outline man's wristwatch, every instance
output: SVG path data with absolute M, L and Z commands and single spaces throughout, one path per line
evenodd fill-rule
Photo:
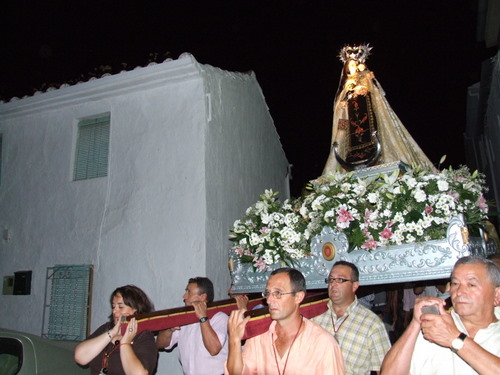
M 460 333 L 460 335 L 452 341 L 451 346 L 451 348 L 452 352 L 456 353 L 461 349 L 463 348 L 465 339 L 467 338 L 467 335 L 464 333 Z
M 208 317 L 204 317 L 200 318 L 199 322 L 202 323 L 206 323 L 204 322 L 208 321 Z

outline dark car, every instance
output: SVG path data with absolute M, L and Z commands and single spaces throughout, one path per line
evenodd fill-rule
M 75 363 L 73 356 L 73 351 L 78 342 L 62 341 L 50 340 L 34 335 L 0 328 L 0 375 L 76 375 L 89 374 L 90 370 L 82 368 Z

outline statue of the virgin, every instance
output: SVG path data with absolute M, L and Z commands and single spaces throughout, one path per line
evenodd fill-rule
M 331 150 L 322 175 L 338 170 L 343 171 L 357 170 L 377 165 L 400 161 L 410 165 L 421 165 L 432 166 L 431 162 L 411 136 L 394 112 L 385 98 L 385 94 L 373 73 L 366 65 L 366 60 L 370 53 L 371 47 L 367 45 L 343 47 L 339 56 L 344 65 L 338 90 L 335 96 Z

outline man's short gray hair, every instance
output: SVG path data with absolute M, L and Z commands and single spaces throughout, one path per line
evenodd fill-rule
M 461 258 L 456 262 L 452 271 L 452 276 L 457 266 L 461 265 L 472 264 L 482 264 L 486 266 L 487 274 L 490 280 L 496 287 L 500 287 L 500 270 L 493 261 L 479 256 L 467 256 Z

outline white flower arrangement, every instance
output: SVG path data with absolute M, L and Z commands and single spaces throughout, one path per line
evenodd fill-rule
M 458 168 L 432 171 L 420 168 L 408 168 L 404 173 L 398 170 L 390 174 L 381 174 L 375 177 L 358 178 L 354 173 L 335 173 L 326 175 L 309 183 L 307 195 L 303 198 L 286 200 L 282 206 L 277 199 L 277 193 L 267 189 L 259 201 L 249 208 L 243 218 L 236 221 L 231 229 L 230 239 L 234 242 L 232 249 L 243 262 L 252 263 L 256 271 L 267 271 L 272 264 L 279 262 L 291 265 L 297 260 L 310 254 L 310 239 L 321 232 L 325 225 L 344 232 L 348 238 L 350 251 L 356 248 L 369 251 L 380 247 L 445 238 L 449 219 L 461 213 L 470 227 L 479 227 L 487 218 L 488 206 L 483 195 L 486 190 L 484 177 L 476 171 L 472 175 L 466 166 Z
M 259 197 L 262 199 L 246 210 L 245 217 L 240 220 L 236 220 L 231 230 L 230 239 L 235 243 L 232 249 L 241 258 L 242 262 L 251 262 L 257 271 L 266 271 L 273 263 L 282 262 L 291 265 L 295 259 L 299 259 L 305 256 L 308 248 L 307 243 L 308 237 L 306 238 L 300 226 L 304 223 L 303 219 L 292 205 L 291 201 L 287 200 L 281 205 L 277 198 L 278 193 L 268 189 Z

